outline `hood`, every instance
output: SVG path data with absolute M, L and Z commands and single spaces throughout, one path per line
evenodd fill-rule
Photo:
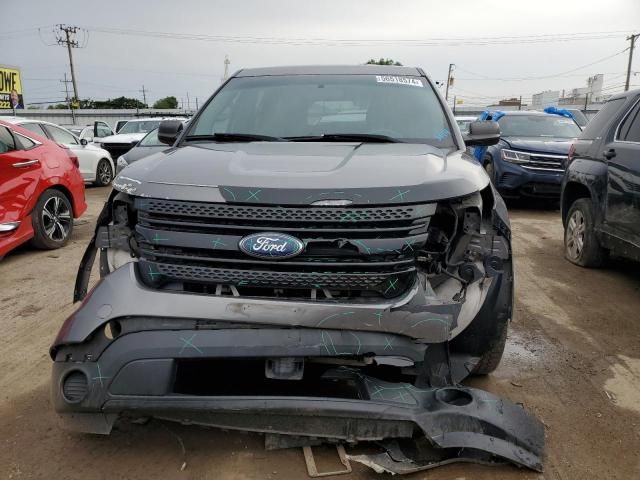
M 481 166 L 462 151 L 448 154 L 442 150 L 423 144 L 376 144 L 344 143 L 252 142 L 248 143 L 212 143 L 183 146 L 149 156 L 127 167 L 114 181 L 113 188 L 133 195 L 199 201 L 269 204 L 308 204 L 325 200 L 345 200 L 353 204 L 383 204 L 424 202 L 467 195 L 485 187 L 490 182 Z
M 502 139 L 510 147 L 518 150 L 542 153 L 547 153 L 563 155 L 567 155 L 571 145 L 576 139 L 545 137 L 502 137 Z
M 118 134 L 114 135 L 105 137 L 101 139 L 100 143 L 131 143 L 140 141 L 148 132 L 140 132 L 142 133 Z
M 166 145 L 159 146 L 138 146 L 133 148 L 121 156 L 127 161 L 127 163 L 131 163 L 158 152 L 169 149 L 170 147 Z
M 110 153 L 106 150 L 100 147 L 99 144 L 92 143 L 88 143 L 87 145 L 81 147 L 83 150 L 88 151 L 86 150 L 93 152 L 100 152 L 100 154 L 106 156 L 110 156 Z

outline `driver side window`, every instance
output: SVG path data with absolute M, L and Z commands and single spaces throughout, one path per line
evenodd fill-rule
M 0 154 L 16 150 L 16 145 L 15 140 L 12 134 L 9 129 L 3 126 L 0 126 Z

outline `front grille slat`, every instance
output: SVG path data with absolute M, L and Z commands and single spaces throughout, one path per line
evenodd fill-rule
M 290 223 L 286 225 L 262 225 L 258 223 L 241 225 L 233 224 L 226 224 L 202 222 L 195 222 L 184 220 L 167 219 L 151 217 L 141 214 L 139 217 L 142 225 L 149 226 L 153 226 L 172 227 L 180 231 L 196 231 L 208 230 L 219 231 L 223 230 L 252 231 L 261 231 L 274 230 L 284 232 L 295 232 L 320 231 L 324 233 L 347 233 L 351 234 L 370 233 L 384 233 L 403 232 L 419 230 L 424 230 L 428 224 L 425 222 L 419 223 L 401 227 L 378 227 L 374 228 L 358 227 L 346 224 L 343 227 L 312 225 L 305 227 L 294 226 Z
M 182 262 L 219 263 L 228 263 L 258 267 L 263 266 L 285 267 L 344 268 L 348 262 L 333 260 L 333 262 L 326 259 L 317 259 L 313 257 L 306 257 L 304 261 L 291 260 L 287 262 L 229 257 L 213 256 L 200 256 L 190 253 L 171 253 L 161 250 L 155 250 L 141 247 L 140 251 L 145 258 L 151 258 L 165 261 L 174 260 L 178 260 Z M 371 269 L 384 268 L 394 268 L 400 266 L 406 266 L 413 263 L 413 259 L 405 259 L 390 261 L 367 261 L 360 259 L 361 260 L 349 262 L 348 265 L 354 267 Z
M 150 213 L 172 216 L 200 217 L 208 219 L 218 218 L 228 220 L 276 221 L 291 222 L 310 222 L 314 224 L 325 222 L 373 222 L 377 223 L 389 221 L 410 220 L 417 218 L 427 218 L 435 212 L 435 204 L 430 204 L 414 206 L 401 206 L 373 208 L 325 207 L 282 207 L 274 206 L 264 207 L 238 206 L 227 204 L 220 204 L 196 202 L 168 201 L 153 199 L 136 199 L 136 207 L 140 210 Z
M 526 169 L 544 171 L 563 172 L 564 168 L 563 164 L 566 156 L 554 154 L 531 153 L 528 162 L 520 165 Z
M 430 218 L 435 212 L 436 204 L 387 206 L 383 207 L 318 207 L 242 206 L 229 204 L 137 198 L 135 204 L 138 221 L 135 231 L 139 257 L 138 267 L 144 282 L 156 288 L 192 288 L 193 284 L 202 286 L 203 292 L 219 294 L 221 285 L 233 286 L 243 292 L 294 291 L 308 299 L 310 289 L 327 289 L 333 291 L 368 292 L 388 298 L 399 295 L 411 285 L 415 276 L 414 248 L 426 241 Z M 293 234 L 303 241 L 306 249 L 298 256 L 283 260 L 254 258 L 240 251 L 237 243 L 246 235 L 262 232 L 279 232 Z

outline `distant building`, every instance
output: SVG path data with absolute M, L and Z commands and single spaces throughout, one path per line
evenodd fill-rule
M 587 79 L 587 86 L 585 87 L 574 88 L 570 90 L 558 100 L 560 105 L 584 105 L 587 100 L 590 103 L 597 103 L 601 102 L 605 99 L 602 91 L 604 80 L 604 74 L 597 74 Z
M 531 107 L 534 109 L 542 109 L 548 106 L 557 106 L 560 98 L 560 92 L 553 90 L 548 90 L 538 93 L 532 95 L 532 102 Z
M 520 106 L 521 104 L 521 99 L 517 98 L 513 98 L 503 99 L 498 101 L 498 106 Z

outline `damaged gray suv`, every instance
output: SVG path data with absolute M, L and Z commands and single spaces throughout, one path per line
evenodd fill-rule
M 500 134 L 494 122 L 474 122 L 463 138 L 448 107 L 420 68 L 356 66 L 352 67 L 300 67 L 241 70 L 220 87 L 186 127 L 171 119 L 160 124 L 159 139 L 173 147 L 130 165 L 118 175 L 79 270 L 74 299 L 83 302 L 62 327 L 52 347 L 54 405 L 67 429 L 107 434 L 118 417 L 147 416 L 197 424 L 265 433 L 279 445 L 299 445 L 314 441 L 341 442 L 376 441 L 381 451 L 363 460 L 388 472 L 405 473 L 453 461 L 510 462 L 540 471 L 544 438 L 540 423 L 518 405 L 459 383 L 469 375 L 490 373 L 501 360 L 513 307 L 513 271 L 509 221 L 505 206 L 481 166 L 465 153 L 465 146 L 495 144 Z M 88 293 L 89 275 L 95 258 L 99 257 L 101 281 Z

